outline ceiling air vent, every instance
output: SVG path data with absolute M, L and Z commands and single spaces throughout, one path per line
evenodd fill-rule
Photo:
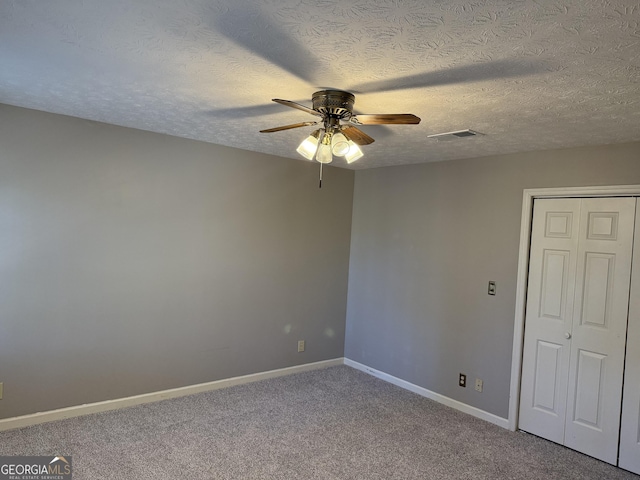
M 463 130 L 455 131 L 450 132 L 428 135 L 428 138 L 434 138 L 439 141 L 452 140 L 458 138 L 471 137 L 479 135 L 483 135 L 481 133 L 468 129 Z

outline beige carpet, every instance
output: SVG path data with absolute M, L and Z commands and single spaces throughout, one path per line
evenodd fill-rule
M 533 480 L 554 479 L 636 479 L 640 477 L 531 435 L 511 432 L 418 396 L 346 366 L 340 366 L 151 404 L 0 433 L 0 455 L 69 455 L 73 457 L 74 479 L 346 479 L 529 479 Z

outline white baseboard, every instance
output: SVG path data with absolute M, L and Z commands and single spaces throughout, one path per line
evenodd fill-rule
M 122 398 L 59 409 L 0 420 L 0 431 L 26 427 L 43 423 L 128 407 L 215 390 L 232 386 L 314 370 L 340 365 L 344 363 L 343 357 L 329 360 L 322 361 L 284 368 L 199 384 L 155 392 Z
M 406 381 L 347 358 L 344 358 L 344 364 L 364 372 L 412 392 L 473 416 L 507 429 L 509 429 L 509 420 L 498 416 L 456 400 L 450 398 Z
M 503 418 L 429 390 L 347 358 L 338 358 L 329 360 L 311 363 L 210 382 L 111 400 L 75 406 L 0 420 L 0 431 L 26 427 L 43 423 L 113 410 L 185 396 L 292 374 L 345 364 L 400 387 L 453 408 L 502 427 L 508 429 L 509 425 L 508 419 Z

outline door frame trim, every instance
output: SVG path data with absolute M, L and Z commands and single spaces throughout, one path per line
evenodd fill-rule
M 508 428 L 513 431 L 517 430 L 518 422 L 523 346 L 527 286 L 529 259 L 530 241 L 533 213 L 533 204 L 535 199 L 540 198 L 622 197 L 631 196 L 640 196 L 640 185 L 618 185 L 610 186 L 568 187 L 529 189 L 523 190 L 523 195 L 518 265 L 516 289 L 516 299 L 511 374 L 508 422 Z

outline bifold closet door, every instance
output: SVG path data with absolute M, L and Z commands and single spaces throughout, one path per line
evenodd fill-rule
M 636 210 L 635 241 L 634 247 L 627 340 L 627 350 L 625 366 L 625 374 L 622 411 L 622 424 L 620 434 L 619 466 L 640 475 L 640 199 L 638 199 Z
M 532 228 L 523 356 L 519 418 L 519 428 L 560 444 L 564 444 L 564 434 L 570 351 L 570 339 L 565 336 L 571 329 L 573 314 L 573 300 L 575 287 L 579 224 L 581 199 L 542 199 L 534 201 L 534 212 Z
M 580 219 L 576 284 L 571 335 L 571 347 L 564 445 L 609 463 L 617 465 L 627 325 L 634 232 L 636 198 L 591 198 L 582 200 Z
M 531 243 L 520 409 L 520 428 L 613 464 L 617 462 L 631 263 L 636 201 L 632 198 L 590 198 L 586 199 L 544 199 L 535 201 Z

